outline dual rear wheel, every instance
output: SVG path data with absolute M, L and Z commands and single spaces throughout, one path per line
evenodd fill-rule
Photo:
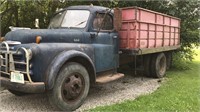
M 161 78 L 165 76 L 165 74 L 167 67 L 167 59 L 164 53 L 161 53 L 157 54 L 145 55 L 143 59 L 144 59 L 143 63 L 144 69 L 144 75 L 148 76 L 148 77 Z

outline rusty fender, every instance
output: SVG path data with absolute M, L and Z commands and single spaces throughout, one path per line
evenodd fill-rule
M 51 63 L 50 66 L 49 66 L 47 71 L 46 74 L 47 75 L 45 83 L 46 85 L 46 89 L 49 90 L 53 88 L 55 81 L 60 69 L 61 69 L 61 68 L 65 63 L 66 62 L 75 57 L 81 57 L 82 59 L 86 59 L 90 64 L 91 65 L 90 69 L 93 71 L 89 73 L 91 74 L 89 75 L 94 75 L 92 76 L 95 80 L 96 77 L 95 72 L 96 74 L 95 69 L 95 67 L 90 57 L 84 53 L 79 51 L 74 50 L 70 50 L 68 51 L 64 51 L 62 52 L 57 56 L 55 58 Z

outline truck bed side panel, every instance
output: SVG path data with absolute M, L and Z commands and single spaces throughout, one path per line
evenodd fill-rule
M 153 48 L 157 48 L 169 46 L 179 46 L 180 44 L 180 19 L 164 14 L 156 12 L 141 8 L 137 7 L 130 7 L 128 8 L 122 8 L 122 26 L 120 32 L 119 30 L 120 38 L 120 48 L 123 49 L 132 49 Z

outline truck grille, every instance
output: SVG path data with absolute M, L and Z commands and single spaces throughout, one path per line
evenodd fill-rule
M 12 46 L 9 46 L 8 43 L 4 42 L 3 41 L 0 45 L 0 73 L 2 77 L 5 77 L 10 78 L 11 72 L 19 72 L 23 74 L 24 74 L 24 79 L 30 82 L 32 82 L 31 78 L 30 76 L 32 72 L 30 72 L 29 67 L 29 59 L 28 52 L 29 54 L 28 50 L 22 47 L 18 49 L 15 52 L 12 48 L 11 50 Z

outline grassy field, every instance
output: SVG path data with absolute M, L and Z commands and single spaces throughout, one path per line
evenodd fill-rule
M 167 72 L 167 81 L 163 83 L 159 89 L 153 93 L 152 94 L 138 97 L 136 100 L 132 101 L 126 101 L 122 103 L 108 106 L 100 107 L 98 107 L 89 111 L 103 111 L 101 112 L 110 111 L 115 111 L 119 112 L 120 111 L 124 112 L 137 111 L 146 111 L 150 112 L 161 111 L 181 111 L 179 112 L 186 111 L 199 112 L 200 110 L 200 49 L 196 49 L 196 53 L 198 54 L 195 58 L 193 62 L 192 62 L 187 65 L 191 68 L 188 70 L 173 70 L 173 69 Z

